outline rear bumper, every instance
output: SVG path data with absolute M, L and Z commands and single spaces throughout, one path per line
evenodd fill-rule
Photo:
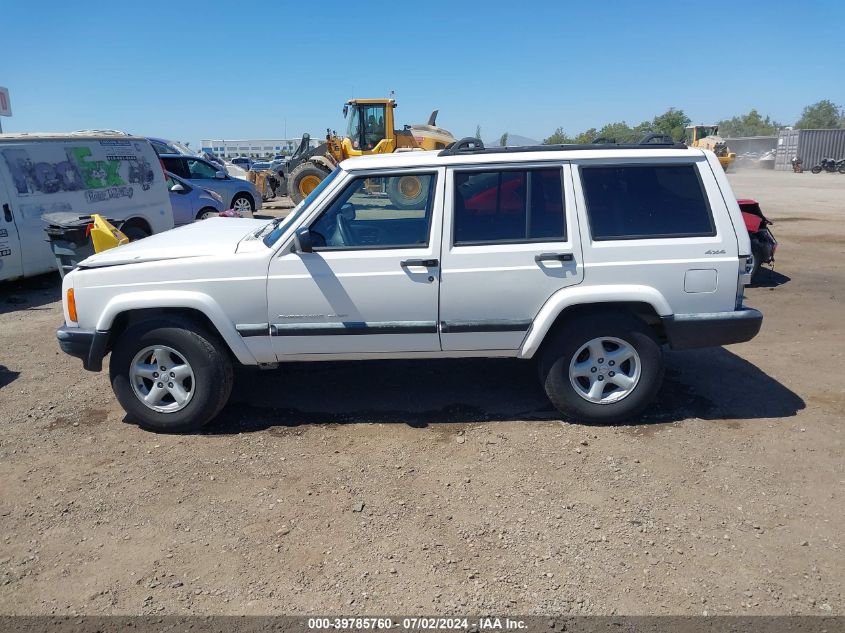
M 756 336 L 762 325 L 763 316 L 760 311 L 750 308 L 743 308 L 730 312 L 691 314 L 678 314 L 661 318 L 671 349 L 687 349 L 716 346 L 745 342 Z
M 56 334 L 60 348 L 64 353 L 82 360 L 84 369 L 91 371 L 102 371 L 102 360 L 105 355 L 108 338 L 108 331 L 87 330 L 78 328 L 70 328 L 65 325 L 57 329 Z

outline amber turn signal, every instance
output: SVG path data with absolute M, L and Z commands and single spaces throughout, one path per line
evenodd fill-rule
M 77 322 L 77 313 L 73 288 L 69 288 L 66 293 L 67 303 L 67 308 L 69 317 L 73 322 Z

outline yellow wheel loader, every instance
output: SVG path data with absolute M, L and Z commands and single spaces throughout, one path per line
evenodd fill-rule
M 443 149 L 457 139 L 449 132 L 436 126 L 437 110 L 433 111 L 426 125 L 405 125 L 402 130 L 396 130 L 394 122 L 394 111 L 398 104 L 392 99 L 353 99 L 344 104 L 343 113 L 347 120 L 345 136 L 341 137 L 335 132 L 327 130 L 325 142 L 314 148 L 309 148 L 310 139 L 307 134 L 303 136 L 302 142 L 285 167 L 284 178 L 288 194 L 296 205 L 309 194 L 340 161 L 357 156 L 418 149 L 429 150 Z M 411 176 L 392 180 L 385 193 L 394 205 L 403 209 L 415 209 L 426 195 L 417 178 Z
M 726 171 L 736 158 L 736 153 L 730 152 L 724 139 L 718 135 L 718 125 L 698 125 L 685 127 L 685 141 L 688 146 L 711 150 L 715 153 L 722 167 Z

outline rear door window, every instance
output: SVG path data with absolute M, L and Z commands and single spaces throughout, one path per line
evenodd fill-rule
M 582 166 L 580 170 L 592 238 L 596 241 L 653 238 L 714 236 L 715 230 L 712 215 L 696 166 L 690 165 L 638 165 Z
M 561 168 L 544 169 L 456 172 L 454 178 L 454 244 L 519 243 L 541 241 L 566 241 Z
M 166 170 L 180 177 L 187 179 L 191 177 L 184 159 L 177 157 L 165 157 L 161 159 Z

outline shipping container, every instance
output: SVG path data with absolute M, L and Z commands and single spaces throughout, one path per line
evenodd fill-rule
M 811 130 L 784 130 L 779 133 L 775 163 L 775 169 L 785 171 L 792 170 L 791 160 L 795 157 L 802 158 L 804 169 L 808 171 L 823 158 L 832 158 L 836 160 L 845 157 L 845 129 L 813 129 Z
M 724 138 L 729 150 L 739 155 L 746 153 L 755 153 L 762 154 L 777 147 L 778 136 L 752 136 L 750 137 L 744 137 Z

